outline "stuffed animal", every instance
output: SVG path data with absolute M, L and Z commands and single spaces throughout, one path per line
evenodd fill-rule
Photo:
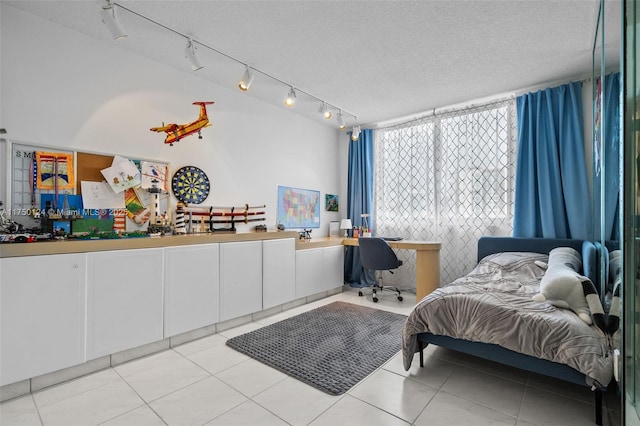
M 582 321 L 590 325 L 594 322 L 601 330 L 606 330 L 604 311 L 595 287 L 589 278 L 578 273 L 582 266 L 581 257 L 577 250 L 569 247 L 558 247 L 550 251 L 548 260 L 547 269 L 540 283 L 540 293 L 533 296 L 533 300 L 539 302 L 547 301 L 556 307 L 569 309 L 576 313 Z

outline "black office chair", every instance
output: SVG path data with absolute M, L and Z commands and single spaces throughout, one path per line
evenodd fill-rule
M 398 259 L 394 251 L 384 239 L 372 237 L 364 237 L 358 239 L 359 248 L 361 263 L 364 268 L 373 270 L 377 272 L 376 284 L 372 285 L 372 292 L 373 302 L 378 302 L 377 293 L 387 289 L 396 292 L 398 300 L 402 301 L 401 291 L 396 286 L 384 286 L 382 282 L 382 271 L 388 271 L 393 273 L 392 269 L 396 269 L 402 265 L 402 261 Z M 359 296 L 363 296 L 363 292 L 359 291 Z

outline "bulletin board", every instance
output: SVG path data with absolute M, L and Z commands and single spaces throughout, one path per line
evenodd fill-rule
M 68 206 L 75 211 L 81 211 L 82 221 L 77 221 L 77 230 L 95 226 L 106 228 L 104 220 L 112 223 L 111 227 L 128 231 L 145 230 L 148 223 L 135 220 L 131 213 L 123 209 L 87 209 L 82 206 L 82 187 L 88 183 L 105 183 L 104 170 L 111 167 L 115 158 L 124 159 L 134 164 L 139 171 L 139 185 L 122 194 L 122 200 L 131 199 L 136 203 L 129 205 L 143 211 L 151 202 L 151 195 L 146 189 L 150 188 L 152 179 L 158 180 L 160 188 L 166 191 L 160 197 L 160 212 L 168 212 L 170 208 L 170 198 L 166 189 L 168 184 L 169 163 L 165 161 L 129 158 L 100 153 L 81 152 L 58 148 L 19 143 L 11 143 L 11 178 L 10 182 L 11 206 L 8 212 L 12 220 L 22 225 L 27 229 L 38 228 L 41 222 L 39 216 L 45 209 L 44 200 L 51 206 L 59 207 Z
M 113 159 L 113 155 L 94 154 L 92 153 L 79 152 L 76 154 L 77 172 L 76 194 L 80 195 L 82 194 L 80 181 L 95 181 L 99 182 L 105 179 L 101 174 L 101 170 L 109 167 L 112 163 Z

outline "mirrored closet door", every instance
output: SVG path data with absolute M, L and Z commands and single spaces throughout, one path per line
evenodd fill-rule
M 624 236 L 624 312 L 623 319 L 624 341 L 624 362 L 623 369 L 625 424 L 631 426 L 640 425 L 640 352 L 637 348 L 640 344 L 640 143 L 640 71 L 638 61 L 640 38 L 638 23 L 640 23 L 640 7 L 635 0 L 625 0 L 624 5 L 624 90 L 624 222 L 623 226 Z

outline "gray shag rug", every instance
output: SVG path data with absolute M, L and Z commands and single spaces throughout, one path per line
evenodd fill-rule
M 335 302 L 230 339 L 226 342 L 228 346 L 325 392 L 334 395 L 341 395 L 393 356 L 401 349 L 402 331 L 406 316 L 385 311 L 342 302 Z

